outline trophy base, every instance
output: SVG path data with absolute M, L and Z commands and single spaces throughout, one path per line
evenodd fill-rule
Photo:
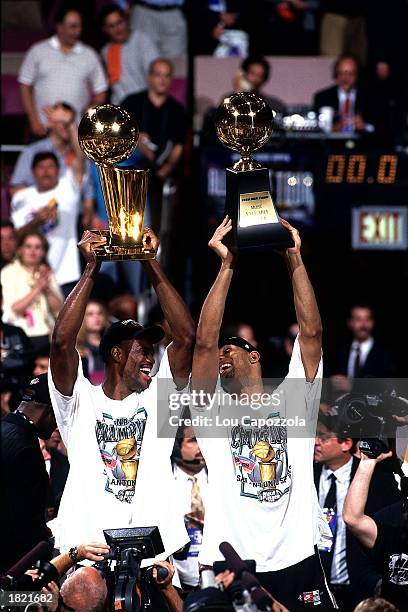
M 137 245 L 129 247 L 124 247 L 116 245 L 107 244 L 98 246 L 92 250 L 97 261 L 114 261 L 137 260 L 144 260 L 155 259 L 156 255 L 156 251 L 153 248 L 149 249 L 142 245 Z M 110 239 L 110 235 L 109 230 L 103 230 L 101 231 L 95 230 L 96 233 L 107 239 L 107 243 Z
M 246 252 L 282 250 L 295 246 L 290 234 L 281 224 L 271 196 L 271 189 L 268 169 L 264 168 L 244 171 L 238 171 L 228 168 L 226 172 L 226 200 L 225 213 L 233 220 L 233 231 L 228 243 L 233 252 Z

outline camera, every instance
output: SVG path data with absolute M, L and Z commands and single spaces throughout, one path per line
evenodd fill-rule
M 332 408 L 337 414 L 342 425 L 342 430 L 338 433 L 360 440 L 360 450 L 370 458 L 376 458 L 382 453 L 389 451 L 388 438 L 393 437 L 398 426 L 392 416 L 408 416 L 408 404 L 398 397 L 395 389 L 377 394 L 368 394 L 348 393 L 338 398 Z
M 152 601 L 154 597 L 154 590 L 150 586 L 152 582 L 152 567 L 142 569 L 140 566 L 143 559 L 151 558 L 163 552 L 164 548 L 158 527 L 142 527 L 104 530 L 105 539 L 110 548 L 109 554 L 105 555 L 104 560 L 94 564 L 106 581 L 108 589 L 110 608 L 111 610 L 127 612 L 156 609 Z M 166 568 L 158 568 L 158 577 L 163 580 L 168 574 Z

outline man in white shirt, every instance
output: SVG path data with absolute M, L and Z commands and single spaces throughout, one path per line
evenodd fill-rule
M 327 578 L 341 610 L 352 610 L 363 599 L 372 595 L 376 584 L 380 578 L 379 572 L 375 570 L 370 560 L 357 545 L 356 541 L 347 529 L 342 516 L 343 506 L 350 484 L 353 479 L 359 464 L 359 459 L 353 456 L 356 446 L 354 440 L 348 436 L 346 429 L 337 416 L 320 414 L 317 429 L 315 447 L 315 483 L 320 504 L 332 531 L 333 541 L 320 548 L 320 554 Z M 377 471 L 370 490 L 366 511 L 370 515 L 400 498 L 398 488 L 391 472 Z
M 174 557 L 174 564 L 178 571 L 182 588 L 187 592 L 195 589 L 199 583 L 199 568 L 198 557 L 201 547 L 208 479 L 205 462 L 199 447 L 194 431 L 192 427 L 181 427 L 180 436 L 177 435 L 172 455 L 173 471 L 176 481 L 177 494 L 182 501 L 185 522 L 190 540 L 188 548 Z
M 56 34 L 50 38 L 33 45 L 25 55 L 18 77 L 23 105 L 28 117 L 32 133 L 37 137 L 46 136 L 47 118 L 44 108 L 62 100 L 72 106 L 76 112 L 78 121 L 86 108 L 91 102 L 96 105 L 104 103 L 106 99 L 107 83 L 101 62 L 94 50 L 80 41 L 82 26 L 82 17 L 77 9 L 64 4 L 59 11 L 56 20 Z
M 192 415 L 212 416 L 217 424 L 217 416 L 224 417 L 229 401 L 233 401 L 231 413 L 239 419 L 230 426 L 205 428 L 193 424 L 208 470 L 208 488 L 205 523 L 200 562 L 207 566 L 223 558 L 218 549 L 222 541 L 228 541 L 243 559 L 255 559 L 257 568 L 257 575 L 263 587 L 292 612 L 305 609 L 309 602 L 326 610 L 334 608 L 317 553 L 316 546 L 322 536 L 329 536 L 328 529 L 319 507 L 313 480 L 313 461 L 314 435 L 320 398 L 322 373 L 321 342 L 322 331 L 319 310 L 300 253 L 301 242 L 298 232 L 282 219 L 282 224 L 292 236 L 295 245 L 284 253 L 292 281 L 294 300 L 300 332 L 295 341 L 287 378 L 273 395 L 265 392 L 259 353 L 243 338 L 218 339 L 226 299 L 234 268 L 234 257 L 222 241 L 233 226 L 227 217 L 216 231 L 209 245 L 221 258 L 221 268 L 203 306 L 198 325 L 192 372 L 192 390 L 218 395 L 217 414 L 208 410 L 208 405 L 190 404 Z M 267 395 L 265 405 L 257 403 Z M 216 388 L 219 375 L 222 389 Z M 301 417 L 298 428 L 296 417 Z
M 71 167 L 67 169 L 64 175 L 59 176 L 59 163 L 55 154 L 48 151 L 36 153 L 32 162 L 32 169 L 35 185 L 20 190 L 13 196 L 11 204 L 11 218 L 20 235 L 32 230 L 40 230 L 47 238 L 49 245 L 48 260 L 65 297 L 74 286 L 80 275 L 80 267 L 79 254 L 76 247 L 77 239 L 77 223 L 80 212 L 81 191 L 84 175 L 84 159 L 75 136 L 74 157 Z M 70 130 L 76 131 L 75 124 L 71 124 Z
M 185 386 L 190 372 L 194 339 L 194 324 L 183 301 L 165 276 L 156 260 L 145 260 L 143 264 L 157 294 L 164 316 L 169 324 L 173 341 L 165 351 L 158 374 L 152 380 L 150 373 L 154 364 L 153 347 L 165 334 L 159 326 L 144 327 L 132 319 L 113 323 L 101 339 L 100 352 L 106 364 L 106 375 L 103 385 L 94 386 L 84 377 L 80 358 L 75 348 L 78 334 L 100 264 L 94 257 L 92 248 L 106 241 L 86 230 L 79 245 L 87 264 L 80 280 L 66 301 L 57 319 L 52 340 L 49 377 L 50 394 L 61 437 L 68 451 L 70 470 L 56 522 L 53 526 L 57 547 L 66 551 L 78 541 L 94 540 L 103 541 L 103 530 L 111 528 L 158 526 L 167 556 L 185 545 L 188 539 L 175 491 L 170 458 L 173 440 L 158 437 L 157 403 L 159 398 L 166 399 L 168 390 Z M 158 248 L 158 240 L 151 230 L 145 228 L 145 240 L 149 238 L 154 249 Z

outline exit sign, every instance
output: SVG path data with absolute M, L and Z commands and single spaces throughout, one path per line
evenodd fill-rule
M 352 211 L 352 249 L 391 250 L 403 250 L 408 248 L 408 207 L 383 207 L 371 206 L 367 207 L 354 208 Z

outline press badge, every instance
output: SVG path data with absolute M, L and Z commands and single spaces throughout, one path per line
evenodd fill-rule
M 200 551 L 202 540 L 202 533 L 201 529 L 192 527 L 187 527 L 188 535 L 190 539 L 190 546 L 188 552 L 188 557 L 197 557 Z
M 335 511 L 331 508 L 323 508 L 322 510 L 332 534 L 332 540 L 324 544 L 319 544 L 318 549 L 322 551 L 331 553 L 332 548 L 337 525 L 337 515 Z

